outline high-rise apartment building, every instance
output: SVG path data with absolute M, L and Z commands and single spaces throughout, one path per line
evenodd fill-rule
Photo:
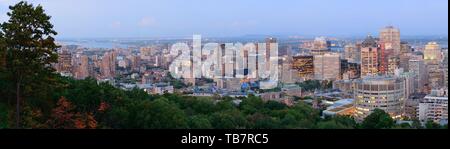
M 361 76 L 367 76 L 374 75 L 378 74 L 379 70 L 379 48 L 375 39 L 370 36 L 368 36 L 368 38 L 362 43 L 361 56 Z
M 105 79 L 114 77 L 115 76 L 116 66 L 116 53 L 113 51 L 109 51 L 111 52 L 106 52 L 103 56 L 101 60 L 101 68 L 100 66 L 101 73 L 101 77 Z
M 88 77 L 89 77 L 89 57 L 85 55 L 77 55 L 76 64 L 76 70 L 74 74 L 74 77 L 77 79 L 84 79 Z

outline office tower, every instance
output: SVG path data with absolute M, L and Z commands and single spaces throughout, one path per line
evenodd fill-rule
M 293 59 L 293 66 L 292 68 L 296 70 L 298 73 L 298 77 L 303 79 L 306 80 L 313 79 L 314 75 L 314 56 L 308 55 L 304 55 L 306 56 L 294 56 Z
M 433 89 L 438 89 L 442 87 L 444 83 L 444 72 L 442 68 L 441 70 L 439 64 L 433 63 L 435 62 L 430 62 L 430 63 L 426 65 L 428 73 L 428 77 L 429 81 L 428 80 L 429 86 Z
M 324 54 L 328 52 L 330 52 L 330 42 L 324 37 L 319 37 L 314 40 L 312 48 L 310 49 L 310 53 L 313 55 L 320 55 Z
M 387 74 L 389 67 L 389 59 L 394 56 L 392 56 L 393 54 L 388 52 L 390 51 L 388 49 L 387 51 L 385 44 L 384 44 L 381 42 L 379 42 L 378 57 L 378 73 L 383 74 Z
M 399 58 L 399 68 L 403 68 L 405 71 L 409 71 L 410 67 L 409 69 L 409 61 L 411 58 L 412 57 L 412 53 L 403 53 L 405 54 L 401 54 Z
M 266 38 L 266 71 L 271 71 L 271 65 L 268 64 L 271 62 L 271 57 L 278 57 L 278 55 L 270 55 L 273 54 L 273 50 L 279 50 L 274 48 L 278 48 L 274 46 L 277 44 L 277 39 L 275 38 Z M 277 52 L 276 52 L 277 54 L 279 53 Z M 277 67 L 279 66 L 277 65 L 276 65 Z
M 315 79 L 320 80 L 338 80 L 341 78 L 340 74 L 341 64 L 340 55 L 336 53 L 326 53 L 322 55 L 315 55 L 314 58 L 314 73 Z
M 281 76 L 281 82 L 284 83 L 295 83 L 295 77 L 293 76 L 298 75 L 294 73 L 293 64 L 292 49 L 289 45 L 288 47 L 282 47 L 283 51 L 286 51 L 286 55 L 284 55 L 282 60 L 281 69 L 279 69 L 281 74 L 278 75 Z
M 412 48 L 409 44 L 408 42 L 401 42 L 401 46 L 400 55 L 396 58 L 398 58 L 398 67 L 404 69 L 404 71 L 409 71 L 409 62 L 410 58 L 412 55 Z
M 430 93 L 432 94 L 427 95 L 424 99 L 420 100 L 419 107 L 418 117 L 421 122 L 425 122 L 432 121 L 436 123 L 440 123 L 441 125 L 448 124 L 448 89 L 442 89 L 440 90 L 434 90 Z
M 444 85 L 444 70 L 440 67 L 442 60 L 442 52 L 440 46 L 437 42 L 430 42 L 425 46 L 424 53 L 424 59 L 428 72 L 428 76 L 429 82 L 428 80 L 429 86 L 433 89 L 438 89 Z
M 363 77 L 365 76 L 374 75 L 378 74 L 379 70 L 379 62 L 378 64 L 379 56 L 379 48 L 377 44 L 377 42 L 373 37 L 369 36 L 368 36 L 362 44 L 361 55 L 361 76 Z
M 410 53 L 414 51 L 411 50 L 413 50 L 411 46 L 408 42 L 402 41 L 401 44 L 400 50 L 400 54 Z
M 349 44 L 344 47 L 344 59 L 348 60 L 348 62 L 353 63 L 359 63 L 361 58 L 359 57 L 361 57 L 360 50 L 356 45 L 352 44 Z
M 395 72 L 399 67 L 400 62 L 399 58 L 395 57 L 390 57 L 388 60 L 388 71 L 386 73 L 390 75 L 396 74 L 395 73 Z
M 442 59 L 441 49 L 439 44 L 436 42 L 430 42 L 425 46 L 424 55 L 424 59 L 427 65 L 428 64 L 432 63 L 435 64 L 439 63 Z
M 378 72 L 384 74 L 389 73 L 389 60 L 393 57 L 399 57 L 401 53 L 401 48 L 400 33 L 399 29 L 393 27 L 393 26 L 389 26 L 384 28 L 380 30 L 379 45 L 379 61 L 378 59 L 379 64 L 379 68 Z
M 401 49 L 400 30 L 392 26 L 388 26 L 380 30 L 380 42 L 385 49 L 385 55 L 388 56 L 394 56 L 394 57 L 399 55 L 401 50 Z
M 215 76 L 218 78 L 214 79 L 216 83 L 218 88 L 227 90 L 232 91 L 237 91 L 241 89 L 240 86 L 240 81 L 242 81 L 238 78 L 235 78 L 236 73 L 236 52 L 230 53 L 233 51 L 227 51 L 226 46 L 226 44 L 220 44 L 219 47 L 219 51 L 222 51 L 218 53 L 217 54 L 217 64 L 219 65 L 218 72 L 219 76 Z M 191 81 L 194 85 L 194 83 L 195 79 Z
M 415 79 L 417 75 L 413 73 L 409 72 L 407 72 L 397 71 L 400 69 L 397 69 L 395 76 L 399 78 L 404 79 L 405 83 L 404 84 L 405 92 L 405 96 L 408 100 L 410 96 L 415 93 Z
M 415 85 L 414 86 L 417 93 L 421 93 L 422 92 L 425 85 L 426 84 L 428 83 L 428 76 L 425 64 L 423 60 L 419 59 L 411 59 L 409 62 L 409 72 L 416 74 L 415 83 Z
M 388 113 L 394 118 L 400 118 L 403 110 L 402 110 L 404 102 L 406 98 L 405 95 L 404 81 L 405 80 L 389 76 L 371 76 L 356 80 L 354 86 L 355 87 L 354 92 L 356 115 L 357 120 L 362 121 L 366 117 L 372 113 L 374 109 L 379 109 L 383 110 Z

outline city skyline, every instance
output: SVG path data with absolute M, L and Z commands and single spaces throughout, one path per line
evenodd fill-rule
M 402 36 L 436 35 L 441 36 L 448 36 L 448 0 L 422 1 L 417 0 L 381 1 L 363 1 L 347 0 L 338 2 L 334 1 L 297 1 L 287 0 L 282 2 L 268 1 L 235 1 L 216 1 L 212 2 L 199 0 L 186 2 L 178 0 L 143 2 L 145 1 L 130 1 L 126 3 L 119 1 L 107 1 L 103 0 L 95 1 L 80 0 L 76 1 L 69 0 L 55 1 L 30 0 L 34 5 L 41 4 L 48 14 L 52 16 L 52 21 L 59 32 L 58 38 L 118 38 L 182 36 L 190 36 L 194 34 L 200 34 L 205 36 L 224 37 L 230 37 L 250 35 L 289 35 L 312 36 L 359 36 L 372 35 L 377 36 L 379 31 L 382 27 L 391 25 L 401 29 Z M 8 10 L 8 5 L 14 4 L 18 0 L 0 0 L 1 11 L 0 21 L 5 21 L 9 18 L 5 15 Z
M 364 147 L 366 143 L 379 146 L 406 145 L 411 144 L 428 146 L 441 143 L 445 131 L 448 127 L 448 0 L 394 0 L 313 0 L 226 0 L 153 0 L 149 1 L 137 0 L 0 0 L 0 130 L 1 144 L 18 146 L 24 142 L 33 145 L 59 144 L 102 145 L 144 146 L 161 145 L 189 146 L 214 148 L 221 146 L 309 146 L 331 148 L 348 144 Z M 65 133 L 29 132 L 21 131 L 35 129 L 57 131 L 72 130 L 66 134 L 76 138 L 64 137 Z M 121 130 L 138 129 L 124 137 Z M 89 130 L 89 133 L 72 133 L 78 130 Z M 367 130 L 387 131 L 374 134 Z M 96 130 L 108 130 L 108 133 L 97 133 Z M 397 129 L 399 134 L 386 132 Z M 348 130 L 333 134 L 333 130 Z

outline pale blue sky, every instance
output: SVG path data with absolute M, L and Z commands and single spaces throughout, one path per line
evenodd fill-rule
M 375 34 L 384 26 L 391 25 L 399 27 L 404 35 L 448 35 L 448 0 L 29 0 L 34 3 L 42 4 L 49 14 L 53 16 L 52 21 L 61 38 L 108 37 L 147 37 L 170 36 L 189 36 L 193 34 L 201 34 L 205 36 L 238 36 L 251 34 L 268 35 L 306 35 L 345 36 Z M 0 0 L 0 20 L 5 22 L 8 5 L 18 2 L 15 0 Z

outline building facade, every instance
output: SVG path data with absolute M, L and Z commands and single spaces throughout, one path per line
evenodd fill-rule
M 421 122 L 434 121 L 432 122 L 443 124 L 448 124 L 448 89 L 444 90 L 433 90 L 431 94 L 427 95 L 424 99 L 420 101 L 419 106 L 419 110 L 418 117 Z
M 341 77 L 340 70 L 341 66 L 340 55 L 336 53 L 325 53 L 327 54 L 319 55 L 315 55 L 314 58 L 314 75 L 316 80 L 339 80 Z
M 401 117 L 405 100 L 405 94 L 404 81 L 405 80 L 389 76 L 370 76 L 355 81 L 354 90 L 355 105 L 356 111 L 355 116 L 358 120 L 362 120 L 369 115 L 376 109 L 381 109 L 388 113 L 394 118 L 399 118 Z
M 297 73 L 298 71 L 298 77 L 301 78 L 308 79 L 312 79 L 314 76 L 314 56 L 308 55 L 304 55 L 306 56 L 294 56 L 293 59 L 292 69 L 296 70 Z

